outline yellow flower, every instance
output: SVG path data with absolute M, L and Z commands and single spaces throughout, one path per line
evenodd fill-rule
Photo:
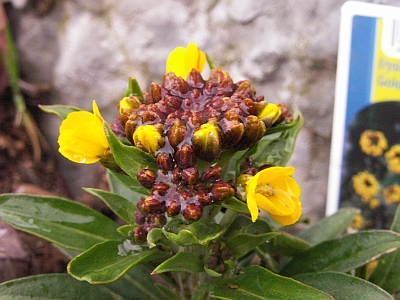
M 119 113 L 122 114 L 123 114 L 124 111 L 133 108 L 138 108 L 141 104 L 141 102 L 138 96 L 131 96 L 127 97 L 124 97 L 118 104 Z
M 135 146 L 144 150 L 154 155 L 156 151 L 158 151 L 164 144 L 164 140 L 161 134 L 159 126 L 155 125 L 141 125 L 134 131 L 133 138 Z
M 206 123 L 201 125 L 198 130 L 194 132 L 192 140 L 194 149 L 199 157 L 204 160 L 211 162 L 217 158 L 219 154 L 221 147 L 221 133 L 217 123 L 213 118 Z
M 358 229 L 358 230 L 364 227 L 365 225 L 364 219 L 363 218 L 361 214 L 356 214 L 353 219 L 351 225 L 350 223 L 350 227 L 355 228 L 353 229 Z
M 385 199 L 386 202 L 390 204 L 393 203 L 399 203 L 400 201 L 400 186 L 396 184 L 388 186 L 383 192 L 383 195 Z
M 373 210 L 380 206 L 381 204 L 380 200 L 377 198 L 372 198 L 374 199 L 370 199 L 368 203 L 369 203 L 370 208 Z
M 268 212 L 274 220 L 283 225 L 290 225 L 295 223 L 301 215 L 302 209 L 300 198 L 301 191 L 297 183 L 292 177 L 292 175 L 296 170 L 292 167 L 283 167 L 277 166 L 265 169 L 257 173 L 256 175 L 246 182 L 246 191 L 247 205 L 251 214 L 252 220 L 254 223 L 259 215 L 258 207 L 259 207 Z
M 353 183 L 353 187 L 356 193 L 361 196 L 364 200 L 368 200 L 374 197 L 378 194 L 380 186 L 378 181 L 374 175 L 366 171 L 363 171 L 358 173 L 352 177 Z
M 188 48 L 179 47 L 175 48 L 169 55 L 166 64 L 166 72 L 173 72 L 185 80 L 194 67 L 200 74 L 203 70 L 205 65 L 206 58 L 205 53 L 201 51 L 197 45 L 193 43 L 189 43 Z
M 60 134 L 58 139 L 59 147 L 59 152 L 64 156 L 73 162 L 89 164 L 99 161 L 101 158 L 106 156 L 106 152 L 109 147 L 109 144 L 103 128 L 103 119 L 101 116 L 95 101 L 93 101 L 93 113 L 85 111 L 81 111 L 69 113 L 66 119 L 62 123 L 60 127 Z
M 388 143 L 383 133 L 379 131 L 367 130 L 362 133 L 360 138 L 359 143 L 363 152 L 369 155 L 376 157 L 382 155 L 384 151 L 388 148 Z
M 262 120 L 266 126 L 268 128 L 269 128 L 277 121 L 281 114 L 281 110 L 280 106 L 276 104 L 269 103 L 265 106 L 264 106 L 258 115 L 258 118 Z
M 400 174 L 400 144 L 398 144 L 393 146 L 385 153 L 385 157 L 388 165 L 388 170 L 398 174 Z

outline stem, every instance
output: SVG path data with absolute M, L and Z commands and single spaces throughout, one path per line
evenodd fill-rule
M 235 219 L 238 213 L 238 212 L 228 209 L 227 210 L 219 223 L 221 225 L 225 227 L 226 228 L 228 228 Z

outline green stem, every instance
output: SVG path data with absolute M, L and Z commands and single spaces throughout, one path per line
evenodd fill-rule
M 225 227 L 226 228 L 228 228 L 232 223 L 235 219 L 238 214 L 239 213 L 233 210 L 227 209 L 224 215 L 219 223 L 221 225 Z

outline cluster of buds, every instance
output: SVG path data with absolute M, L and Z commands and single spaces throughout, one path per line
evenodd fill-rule
M 119 120 L 123 127 L 127 139 L 136 146 L 153 155 L 168 155 L 175 160 L 175 164 L 179 166 L 179 157 L 183 155 L 193 155 L 192 159 L 195 163 L 196 158 L 211 162 L 217 159 L 221 151 L 229 149 L 242 150 L 249 148 L 258 142 L 272 126 L 292 118 L 285 104 L 278 104 L 266 103 L 263 96 L 255 97 L 256 91 L 249 81 L 245 80 L 234 83 L 227 73 L 219 69 L 212 69 L 209 80 L 204 80 L 199 72 L 193 69 L 186 81 L 172 73 L 165 74 L 161 85 L 152 82 L 150 92 L 143 92 L 144 99 L 138 96 L 128 96 L 119 102 Z

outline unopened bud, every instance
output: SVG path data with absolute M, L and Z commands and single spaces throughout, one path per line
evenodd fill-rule
M 170 187 L 169 186 L 169 185 L 163 182 L 158 182 L 154 184 L 152 188 L 153 193 L 158 195 L 160 196 L 164 196 L 167 192 Z
M 253 99 L 256 92 L 250 81 L 246 80 L 243 81 L 238 83 L 239 86 L 238 87 L 234 94 L 230 97 L 234 100 L 242 100 L 248 98 Z
M 139 97 L 137 96 L 131 96 L 127 97 L 124 97 L 120 102 L 119 100 L 118 107 L 119 113 L 123 115 L 124 111 L 129 110 L 133 108 L 139 108 L 139 107 L 142 103 Z
M 212 166 L 203 170 L 202 174 L 201 179 L 203 182 L 207 182 L 211 183 L 217 181 L 215 180 L 219 180 L 221 175 L 222 169 L 220 166 Z
M 147 188 L 151 188 L 155 182 L 157 175 L 154 171 L 147 169 L 143 169 L 137 174 L 137 178 L 139 182 L 143 187 Z
M 161 213 L 165 211 L 165 205 L 164 201 L 160 201 L 157 195 L 151 194 L 144 199 L 141 205 L 141 210 L 148 213 Z
M 163 81 L 162 86 L 168 90 L 171 90 L 173 88 L 176 76 L 175 73 L 171 72 L 167 72 L 163 77 Z
M 152 215 L 150 219 L 150 222 L 156 226 L 154 227 L 159 227 L 159 228 L 163 226 L 167 223 L 167 220 L 164 214 L 154 214 L 156 215 Z
M 290 113 L 288 107 L 283 103 L 278 104 L 279 108 L 280 106 L 281 113 L 280 117 L 276 120 L 276 124 L 277 122 L 278 124 L 286 120 L 286 121 L 290 121 L 294 118 L 293 117 Z
M 180 213 L 181 207 L 180 202 L 179 202 L 176 200 L 171 200 L 167 202 L 166 207 L 166 212 L 169 217 L 175 216 Z
M 229 198 L 235 194 L 235 190 L 232 186 L 227 183 L 223 181 L 219 181 L 214 183 L 211 187 L 210 196 L 212 201 L 222 201 Z
M 242 138 L 238 144 L 234 147 L 238 150 L 243 150 L 249 148 L 258 142 L 264 135 L 266 131 L 266 128 L 264 123 L 260 120 L 259 120 L 257 116 L 251 115 L 246 118 L 245 123 L 245 129 Z
M 135 213 L 134 216 L 134 221 L 137 225 L 141 225 L 145 223 L 145 216 L 143 214 L 139 213 Z
M 227 120 L 226 118 L 222 118 L 219 122 L 219 125 L 222 130 L 223 134 L 223 148 L 227 149 L 232 147 L 238 143 L 242 138 L 245 130 L 244 124 L 237 120 L 231 121 Z
M 170 91 L 172 95 L 181 96 L 183 97 L 184 96 L 188 93 L 189 90 L 187 85 L 185 81 L 182 77 L 179 76 L 174 78 L 174 85 L 172 90 Z
M 209 196 L 209 193 L 205 191 L 200 191 L 195 194 L 196 201 L 197 200 L 202 206 L 206 206 L 210 204 L 211 204 L 211 200 Z
M 158 102 L 162 99 L 161 90 L 161 86 L 156 83 L 152 82 L 150 86 L 151 93 L 154 103 Z
M 172 158 L 169 154 L 165 153 L 159 153 L 156 158 L 156 162 L 157 166 L 160 170 L 169 171 L 173 170 L 174 167 L 174 163 Z
M 143 243 L 147 241 L 147 233 L 148 233 L 146 229 L 145 229 L 143 225 L 141 225 L 139 226 L 134 228 L 133 235 L 134 238 L 136 242 L 141 243 Z
M 216 68 L 210 70 L 210 75 L 209 82 L 211 82 L 214 86 L 218 86 L 223 80 L 229 77 L 230 77 L 229 74 L 220 69 Z
M 199 176 L 199 174 L 196 168 L 192 167 L 191 168 L 183 169 L 181 175 L 183 180 L 185 180 L 189 185 L 193 185 L 197 180 Z
M 202 216 L 203 210 L 202 206 L 194 203 L 189 203 L 183 211 L 183 217 L 187 220 L 193 221 L 197 221 Z
M 203 88 L 205 84 L 205 82 L 200 74 L 194 67 L 191 72 L 189 74 L 186 80 L 187 84 L 194 88 Z
M 133 138 L 135 146 L 144 150 L 154 155 L 156 151 L 160 149 L 165 144 L 164 140 L 162 136 L 162 123 L 161 126 L 157 126 L 157 125 L 142 125 L 137 128 L 133 134 Z
M 269 103 L 267 104 L 262 104 L 262 108 L 258 114 L 258 118 L 263 121 L 266 127 L 266 129 L 268 129 L 278 120 L 281 115 L 281 109 L 279 105 Z
M 176 152 L 174 156 L 175 161 L 180 168 L 184 169 L 192 167 L 194 167 L 196 163 L 196 155 L 193 149 L 189 145 L 185 144 L 186 145 L 181 146 Z
M 192 140 L 194 149 L 199 158 L 211 162 L 218 158 L 221 148 L 221 132 L 215 120 L 213 119 L 206 123 L 201 125 L 199 129 L 194 132 Z
M 187 131 L 186 125 L 181 122 L 177 117 L 169 130 L 167 135 L 168 137 L 169 142 L 172 147 L 175 148 L 183 141 Z

